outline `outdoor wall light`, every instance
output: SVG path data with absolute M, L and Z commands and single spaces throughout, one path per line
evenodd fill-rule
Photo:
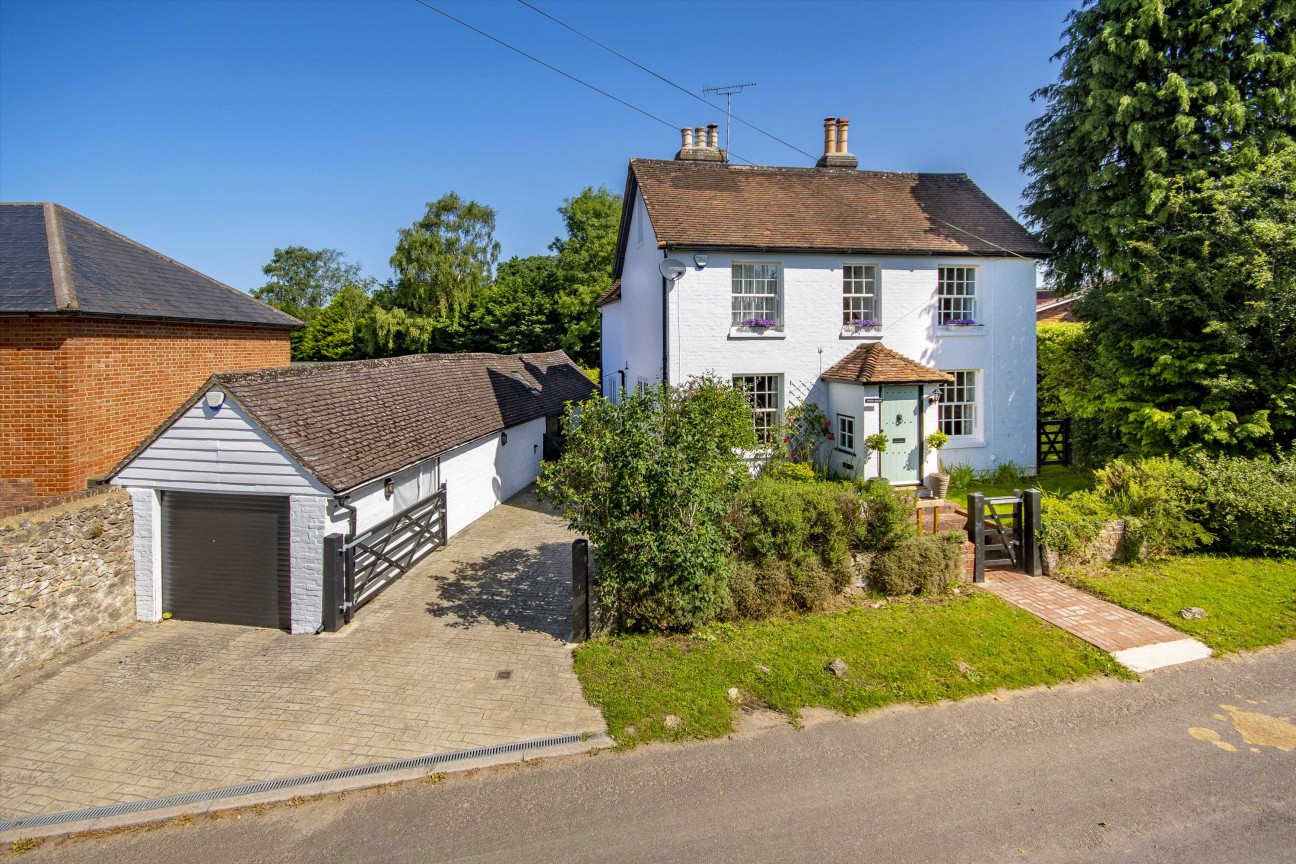
M 501 446 L 506 445 L 508 440 L 507 432 L 501 432 Z

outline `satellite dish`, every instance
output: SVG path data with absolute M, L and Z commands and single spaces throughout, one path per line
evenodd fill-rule
M 667 258 L 659 263 L 659 270 L 662 276 L 676 283 L 688 270 L 688 266 L 678 259 Z

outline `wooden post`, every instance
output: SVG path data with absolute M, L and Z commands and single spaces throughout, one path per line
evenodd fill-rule
M 343 622 L 344 586 L 345 569 L 343 545 L 344 535 L 334 533 L 324 537 L 323 556 L 323 631 L 328 632 L 338 632 Z
M 1028 489 L 1023 494 L 1023 517 L 1021 529 L 1023 572 L 1030 576 L 1040 576 L 1042 572 L 1039 545 L 1039 536 L 1042 526 L 1041 506 L 1042 502 L 1042 492 L 1038 489 Z
M 974 545 L 974 570 L 973 579 L 974 583 L 985 583 L 985 498 L 982 493 L 972 492 L 968 494 L 968 520 L 966 526 L 967 537 Z
M 589 556 L 588 539 L 578 538 L 572 542 L 572 641 L 581 642 L 588 639 L 590 626 L 589 613 Z

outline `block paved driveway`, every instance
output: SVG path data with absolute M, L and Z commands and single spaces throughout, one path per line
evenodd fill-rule
M 603 730 L 603 718 L 583 698 L 565 641 L 569 636 L 570 535 L 529 489 L 471 525 L 364 608 L 342 634 L 293 637 L 278 631 L 181 621 L 139 625 L 70 653 L 65 661 L 0 686 L 0 817 L 27 816 L 175 794 L 551 735 Z

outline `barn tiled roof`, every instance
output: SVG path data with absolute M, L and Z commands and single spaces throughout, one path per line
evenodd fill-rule
M 953 376 L 912 360 L 880 343 L 874 342 L 859 345 L 841 360 L 821 374 L 821 379 L 866 384 L 919 383 L 946 383 L 954 381 Z
M 344 491 L 495 432 L 542 417 L 560 414 L 567 402 L 590 398 L 596 385 L 561 351 L 532 354 L 426 354 L 361 361 L 303 364 L 273 369 L 215 374 L 188 403 L 111 472 L 115 475 L 213 386 L 218 387 L 256 419 L 261 428 L 331 490 Z
M 0 203 L 0 314 L 68 314 L 178 320 L 284 328 L 301 327 L 298 320 L 56 204 L 48 203 Z
M 621 299 L 621 280 L 617 279 L 611 287 L 598 298 L 595 303 L 595 307 L 601 307 L 609 303 L 617 301 Z
M 717 248 L 740 250 L 826 251 L 853 254 L 905 254 L 1045 257 L 1049 251 L 964 174 L 901 173 L 832 168 L 807 168 L 748 166 L 706 162 L 631 159 L 628 188 L 641 190 L 660 247 Z

